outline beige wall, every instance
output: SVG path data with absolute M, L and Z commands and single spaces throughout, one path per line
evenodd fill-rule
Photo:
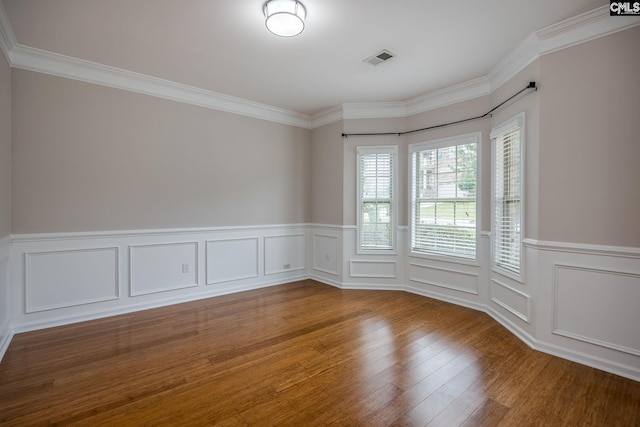
M 640 116 L 640 56 L 638 50 L 640 39 L 640 26 L 541 57 L 540 126 L 540 240 L 640 247 L 640 137 L 638 123 Z
M 4 55 L 0 52 L 0 238 L 7 236 L 11 234 L 11 70 Z
M 340 121 L 311 130 L 311 166 L 310 170 L 311 180 L 311 222 L 318 224 L 342 225 L 343 207 L 343 140 L 341 136 L 344 122 Z
M 4 342 L 10 335 L 9 329 L 11 320 L 10 311 L 11 298 L 9 276 L 9 238 L 5 238 L 11 234 L 11 130 L 11 70 L 4 55 L 0 51 L 0 239 L 5 240 L 0 248 L 0 342 Z
M 640 71 L 640 56 L 629 54 L 629 49 L 640 37 L 638 27 L 543 56 L 490 95 L 401 119 L 344 120 L 311 131 L 17 69 L 11 72 L 5 61 L 0 61 L 0 125 L 2 140 L 0 183 L 0 236 L 9 234 L 11 220 L 14 233 L 82 231 L 312 222 L 355 225 L 355 147 L 361 145 L 399 145 L 399 225 L 407 225 L 407 144 L 478 131 L 483 133 L 481 230 L 490 230 L 490 129 L 520 112 L 526 111 L 526 237 L 544 240 L 613 245 L 640 246 L 640 227 L 636 224 L 640 203 L 640 140 L 634 130 L 640 108 L 640 86 L 635 83 Z M 493 118 L 405 136 L 341 138 L 341 132 L 403 131 L 470 117 L 484 112 L 533 80 L 538 81 L 540 91 L 523 97 L 494 114 Z M 10 116 L 13 128 L 13 165 L 11 159 Z M 10 186 L 13 166 L 13 196 Z M 13 93 L 13 114 L 9 109 Z
M 60 232 L 303 223 L 310 220 L 310 134 L 308 130 L 240 116 L 91 84 L 15 69 L 12 78 L 13 104 L 13 233 Z

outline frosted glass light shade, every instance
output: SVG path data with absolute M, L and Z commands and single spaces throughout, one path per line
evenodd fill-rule
M 305 24 L 306 10 L 303 4 L 295 0 L 270 0 L 265 3 L 263 9 L 266 19 L 265 23 L 268 30 L 274 34 L 285 37 L 290 37 L 298 35 L 303 31 Z

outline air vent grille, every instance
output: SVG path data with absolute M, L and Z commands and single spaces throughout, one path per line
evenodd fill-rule
M 397 56 L 393 53 L 387 50 L 383 50 L 368 58 L 363 61 L 369 63 L 373 65 L 377 65 L 383 62 L 385 62 L 391 59 L 396 57 Z

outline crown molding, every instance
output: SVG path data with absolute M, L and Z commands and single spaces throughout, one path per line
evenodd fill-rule
M 325 109 L 314 114 L 310 118 L 310 123 L 309 125 L 310 129 L 314 129 L 342 120 L 344 116 L 342 104 Z
M 561 35 L 565 33 L 569 33 L 573 30 L 583 27 L 598 21 L 608 19 L 609 15 L 609 7 L 605 5 L 584 13 L 583 13 L 546 27 L 535 32 L 539 39 L 546 39 Z M 616 20 L 612 20 L 612 23 L 616 21 L 617 17 Z
M 540 43 L 535 33 L 531 33 L 512 51 L 495 66 L 489 73 L 487 77 L 490 88 L 490 92 L 492 92 L 500 87 L 531 63 L 540 57 L 539 50 Z
M 633 16 L 613 17 L 609 16 L 609 7 L 606 5 L 541 29 L 532 33 L 490 71 L 488 77 L 491 84 L 491 91 L 500 87 L 528 65 L 542 56 L 547 54 L 633 27 L 640 24 L 640 20 Z
M 406 117 L 406 102 L 374 102 L 372 103 L 350 103 L 342 104 L 343 114 L 343 120 L 356 119 L 381 118 L 391 118 Z
M 15 37 L 12 27 L 9 21 L 5 10 L 1 1 L 0 2 L 0 48 L 5 56 L 7 61 L 11 66 L 11 53 L 17 43 Z
M 402 118 L 471 99 L 486 95 L 490 93 L 490 87 L 489 80 L 485 77 L 484 77 L 454 85 L 444 89 L 435 91 L 399 102 L 355 103 L 342 104 L 343 115 L 342 120 L 357 119 L 384 118 Z
M 464 101 L 487 95 L 491 92 L 490 80 L 485 76 L 468 81 L 412 98 L 406 101 L 406 115 L 409 116 Z
M 213 109 L 304 128 L 309 128 L 309 119 L 308 115 L 290 111 L 203 89 L 153 77 L 121 69 L 17 44 L 11 52 L 12 67 L 18 68 L 82 81 L 168 99 Z
M 409 116 L 490 94 L 508 81 L 527 66 L 544 55 L 639 25 L 640 21 L 636 16 L 614 17 L 609 16 L 609 7 L 605 5 L 534 32 L 529 35 L 485 76 L 422 95 L 390 106 L 389 103 L 379 103 L 379 108 L 374 104 L 342 104 L 347 106 L 343 119 L 356 118 L 379 118 Z
M 526 38 L 485 76 L 399 102 L 357 103 L 348 103 L 335 106 L 311 115 L 296 112 L 158 78 L 18 44 L 3 6 L 0 1 L 0 48 L 12 67 L 68 78 L 157 97 L 297 127 L 312 129 L 342 120 L 405 117 L 490 94 L 509 80 L 528 65 L 543 55 L 601 37 L 639 25 L 640 21 L 636 16 L 616 17 L 609 16 L 609 9 L 606 5 L 534 32 Z
M 549 26 L 537 31 L 534 33 L 539 41 L 539 54 L 543 55 L 579 44 L 636 26 L 640 25 L 640 19 L 636 16 L 610 16 L 609 10 L 609 6 L 605 5 L 590 11 Z

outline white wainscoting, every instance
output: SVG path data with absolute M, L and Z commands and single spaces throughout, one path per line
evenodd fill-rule
M 206 242 L 206 257 L 207 261 L 206 270 L 206 283 L 209 285 L 258 277 L 260 273 L 260 254 L 259 244 L 260 238 L 256 236 L 240 238 L 211 240 Z
M 406 266 L 407 285 L 402 286 L 402 289 L 412 293 L 448 302 L 477 310 L 484 311 L 486 307 L 481 296 L 481 289 L 487 286 L 480 283 L 482 271 L 480 266 L 476 266 L 438 261 L 433 261 L 426 259 L 408 258 Z
M 316 232 L 313 235 L 313 269 L 321 272 L 330 274 L 335 276 L 339 276 L 338 269 L 338 237 L 334 235 L 320 234 Z
M 404 290 L 404 261 L 407 227 L 396 227 L 394 240 L 396 245 L 392 251 L 382 251 L 378 253 L 373 252 L 359 251 L 358 244 L 358 231 L 356 226 L 345 226 L 342 230 L 342 259 L 340 263 L 343 273 L 341 288 L 347 289 L 396 290 Z
M 483 236 L 487 237 L 488 244 L 487 251 L 487 284 L 488 296 L 486 306 L 486 312 L 496 320 L 516 335 L 523 341 L 533 348 L 538 348 L 536 337 L 537 326 L 535 318 L 536 313 L 534 309 L 539 285 L 539 279 L 535 253 L 530 247 L 524 246 L 521 258 L 521 275 L 516 281 L 516 275 L 506 274 L 494 268 L 490 258 L 493 234 L 484 232 Z
M 310 244 L 311 260 L 310 277 L 323 283 L 342 288 L 344 288 L 342 272 L 344 235 L 346 227 L 322 224 L 312 224 L 310 227 Z
M 7 349 L 12 333 L 42 328 L 289 282 L 310 277 L 321 282 L 344 288 L 402 290 L 485 311 L 533 348 L 640 381 L 640 335 L 637 331 L 640 323 L 640 248 L 611 247 L 525 240 L 526 273 L 521 283 L 490 271 L 489 262 L 490 246 L 487 232 L 482 237 L 476 265 L 406 255 L 406 229 L 399 233 L 398 254 L 378 256 L 356 254 L 356 227 L 315 224 L 286 225 L 97 233 L 74 233 L 12 236 L 11 241 L 0 239 L 0 284 L 10 275 L 9 284 L 0 290 L 12 302 L 6 314 L 0 321 L 0 353 Z
M 423 262 L 410 261 L 409 264 L 409 280 L 413 282 L 455 291 L 467 293 L 475 295 L 479 295 L 479 285 L 478 280 L 479 274 L 479 268 L 474 268 L 475 271 L 470 271 L 455 267 L 455 263 L 451 266 L 434 265 Z
M 163 230 L 142 230 L 115 232 L 67 233 L 12 236 L 10 247 L 10 329 L 16 332 L 38 329 L 236 292 L 309 278 L 306 257 L 307 224 L 285 225 Z
M 524 247 L 530 254 L 529 272 L 536 271 L 535 292 L 532 296 L 535 308 L 532 314 L 536 330 L 534 347 L 540 350 L 640 381 L 640 248 L 587 245 L 558 242 L 539 241 L 527 239 Z
M 265 267 L 265 275 L 270 275 L 290 272 L 291 271 L 297 271 L 306 270 L 306 236 L 304 232 L 299 234 L 277 235 L 272 235 L 264 237 Z
M 490 287 L 490 300 L 525 322 L 530 323 L 530 300 L 531 300 L 530 296 L 519 290 L 495 278 L 492 277 Z
M 640 274 L 622 271 L 556 263 L 554 278 L 554 324 L 553 333 L 634 355 L 640 356 L 640 310 L 638 306 L 640 299 Z
M 10 243 L 11 239 L 10 236 L 0 238 L 0 360 L 1 360 L 9 345 L 12 339 L 10 301 Z
M 198 242 L 186 242 L 182 243 L 170 243 L 139 245 L 133 245 L 129 246 L 130 296 L 136 296 L 198 286 Z
M 486 303 L 488 291 L 487 269 L 490 249 L 488 233 L 481 233 L 477 248 L 476 260 L 459 259 L 452 257 L 441 257 L 422 254 L 409 253 L 405 258 L 404 270 L 405 282 L 403 289 L 413 293 L 449 302 L 482 311 L 486 311 Z M 406 230 L 405 245 L 407 252 L 409 249 L 410 241 L 409 230 Z
M 119 299 L 119 247 L 109 247 L 101 248 L 97 247 L 89 249 L 77 249 L 31 252 L 25 252 L 25 287 L 26 305 L 25 310 L 27 314 L 42 311 L 96 303 L 106 301 Z
M 397 278 L 397 261 L 375 260 L 352 260 L 350 262 L 350 277 L 363 278 L 370 278 L 393 279 Z

